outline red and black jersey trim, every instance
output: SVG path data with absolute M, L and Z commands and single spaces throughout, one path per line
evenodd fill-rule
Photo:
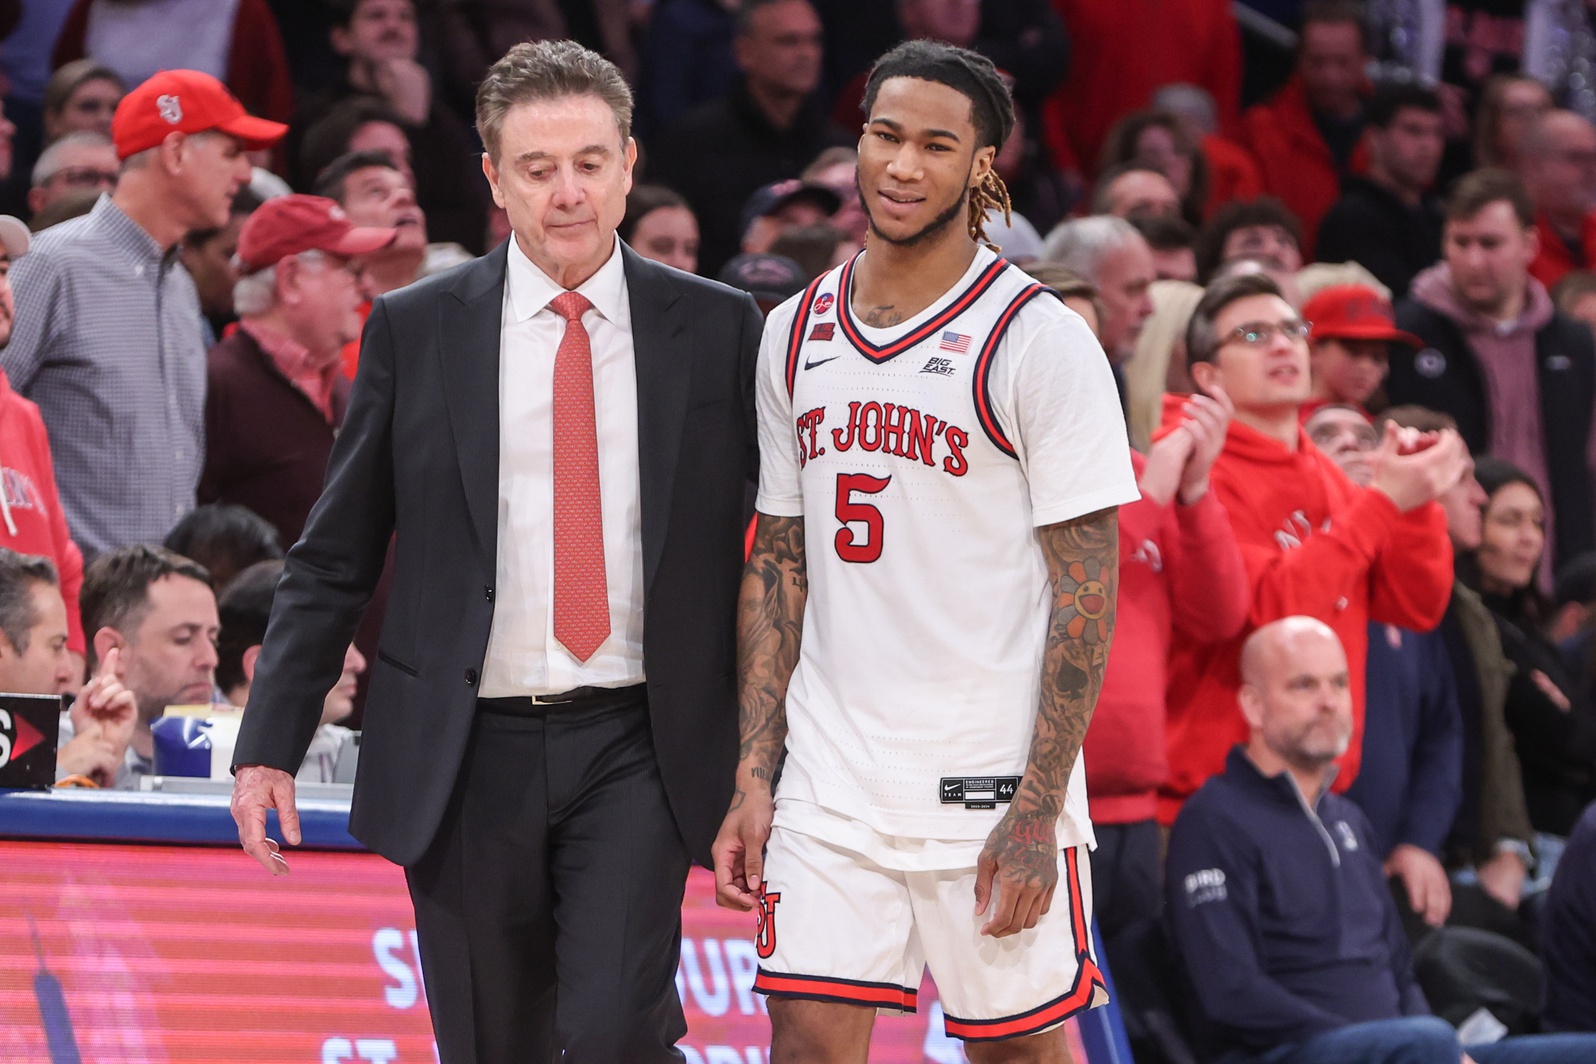
M 760 966 L 753 985 L 754 992 L 769 995 L 900 1010 L 907 1013 L 917 1012 L 917 990 L 890 983 L 859 981 L 808 975 L 798 975 L 768 972 Z
M 996 259 L 962 292 L 942 311 L 904 336 L 885 345 L 875 345 L 863 336 L 851 313 L 851 277 L 858 255 L 843 266 L 838 288 L 838 317 L 845 337 L 866 357 L 879 364 L 899 355 L 938 333 L 989 289 L 994 281 L 1010 264 L 1001 257 Z
M 789 339 L 785 370 L 785 380 L 789 398 L 793 396 L 800 354 L 806 332 L 806 327 L 811 315 L 816 291 L 827 275 L 823 274 L 813 280 L 803 294 L 802 301 L 795 316 Z
M 1106 981 L 1091 954 L 1089 930 L 1079 876 L 1079 846 L 1065 850 L 1066 875 L 1072 934 L 1077 947 L 1077 971 L 1073 987 L 1066 993 L 1027 1012 L 991 1019 L 962 1019 L 945 1012 L 944 1022 L 947 1035 L 966 1041 L 996 1041 L 1024 1037 L 1039 1033 L 1090 1007 L 1099 989 L 1106 993 Z
M 981 349 L 972 376 L 972 383 L 975 407 L 982 427 L 989 440 L 1002 452 L 1010 457 L 1017 457 L 1017 451 L 1004 433 L 995 413 L 991 399 L 989 378 L 996 351 L 1006 332 L 1021 308 L 1039 295 L 1048 294 L 1057 298 L 1057 292 L 1041 284 L 1033 284 L 1024 289 L 1004 310 Z

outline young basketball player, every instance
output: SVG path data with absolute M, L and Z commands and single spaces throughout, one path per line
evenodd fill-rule
M 1113 628 L 1117 565 L 1116 506 L 1137 498 L 1119 404 L 1105 356 L 1084 323 L 1048 290 L 983 246 L 982 217 L 1008 203 L 992 159 L 1013 128 L 1013 104 L 992 63 L 971 51 L 918 40 L 885 54 L 868 78 L 857 182 L 870 225 L 867 249 L 774 311 L 767 323 L 757 383 L 762 464 L 756 537 L 740 601 L 742 743 L 736 794 L 716 845 L 717 890 L 724 905 L 759 909 L 757 990 L 769 995 L 774 1061 L 864 1061 L 876 1009 L 912 1011 L 924 968 L 937 980 L 949 1034 L 965 1040 L 971 1061 L 1067 1061 L 1060 1023 L 1107 998 L 1089 937 L 1090 892 L 1085 851 L 1092 838 L 1078 753 L 1102 680 Z M 788 753 L 778 791 L 771 788 L 783 748 Z

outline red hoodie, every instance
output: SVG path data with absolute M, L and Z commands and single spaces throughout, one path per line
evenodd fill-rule
M 83 576 L 83 560 L 80 550 L 71 539 L 59 499 L 46 430 L 38 406 L 12 391 L 4 372 L 0 370 L 0 545 L 23 554 L 40 555 L 51 559 L 59 571 L 62 595 L 66 605 L 69 630 L 68 648 L 83 655 L 85 646 L 79 609 L 79 597 Z
M 1596 210 L 1585 215 L 1580 240 L 1582 261 L 1577 263 L 1567 244 L 1544 213 L 1537 214 L 1536 228 L 1539 238 L 1539 250 L 1529 269 L 1530 274 L 1549 289 L 1553 287 L 1568 273 L 1576 269 L 1586 269 L 1596 266 Z
M 1146 497 L 1118 508 L 1120 568 L 1115 635 L 1100 696 L 1084 745 L 1090 813 L 1095 824 L 1123 824 L 1152 819 L 1156 815 L 1158 789 L 1168 777 L 1165 737 L 1166 674 L 1172 633 L 1176 629 L 1195 643 L 1214 643 L 1233 638 L 1246 622 L 1249 606 L 1243 562 L 1224 509 L 1211 490 L 1196 505 L 1159 504 Z M 1143 456 L 1132 451 L 1131 459 L 1139 479 L 1147 463 Z
M 1238 703 L 1240 648 L 1256 627 L 1290 615 L 1308 615 L 1327 623 L 1346 649 L 1352 685 L 1353 735 L 1333 787 L 1342 792 L 1355 780 L 1361 759 L 1368 621 L 1373 620 L 1422 632 L 1434 629 L 1446 611 L 1453 580 L 1452 552 L 1442 510 L 1433 502 L 1402 515 L 1384 493 L 1355 486 L 1301 431 L 1295 453 L 1254 429 L 1232 421 L 1222 453 L 1211 474 L 1212 490 L 1228 513 L 1245 562 L 1252 614 L 1238 636 L 1222 644 L 1200 643 L 1175 632 L 1170 662 L 1168 747 L 1172 772 L 1160 795 L 1159 820 L 1171 825 L 1183 802 L 1211 776 L 1223 771 L 1228 750 L 1249 737 Z M 1178 417 L 1184 397 L 1168 396 L 1165 407 L 1166 425 Z

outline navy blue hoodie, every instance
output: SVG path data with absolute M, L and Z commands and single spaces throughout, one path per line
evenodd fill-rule
M 1268 779 L 1237 746 L 1229 754 L 1224 773 L 1210 779 L 1186 804 L 1171 831 L 1166 872 L 1166 912 L 1173 942 L 1182 960 L 1196 1007 L 1198 1036 L 1210 1058 L 1235 1049 L 1257 1053 L 1357 1023 L 1430 1012 L 1412 973 L 1411 958 L 1366 817 L 1352 801 L 1326 791 L 1311 809 L 1287 772 Z

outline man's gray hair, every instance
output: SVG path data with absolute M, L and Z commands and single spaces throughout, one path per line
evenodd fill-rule
M 276 288 L 277 276 L 276 263 L 260 270 L 239 277 L 233 288 L 234 311 L 240 317 L 259 315 L 268 312 L 276 303 Z M 325 261 L 324 253 L 314 250 L 307 250 L 293 257 L 306 264 L 313 264 Z
M 112 147 L 112 140 L 103 134 L 93 131 L 78 131 L 67 134 L 44 149 L 34 166 L 31 175 L 31 186 L 36 187 L 43 185 L 64 168 L 62 158 L 70 148 L 79 146 L 88 147 Z
M 1131 223 L 1119 217 L 1107 215 L 1095 215 L 1069 220 L 1059 224 L 1047 235 L 1042 248 L 1042 259 L 1065 267 L 1095 285 L 1100 285 L 1099 267 L 1104 255 L 1134 242 L 1144 239 Z
M 632 93 L 619 69 L 610 60 L 567 39 L 518 43 L 491 67 L 476 93 L 476 127 L 491 160 L 498 164 L 502 125 L 509 109 L 519 103 L 593 94 L 603 101 L 613 112 L 623 144 L 630 138 L 634 103 Z
M 0 548 L 0 630 L 18 655 L 27 653 L 32 629 L 39 620 L 32 596 L 34 585 L 40 583 L 59 588 L 59 577 L 55 565 L 47 557 L 22 554 L 6 548 Z

